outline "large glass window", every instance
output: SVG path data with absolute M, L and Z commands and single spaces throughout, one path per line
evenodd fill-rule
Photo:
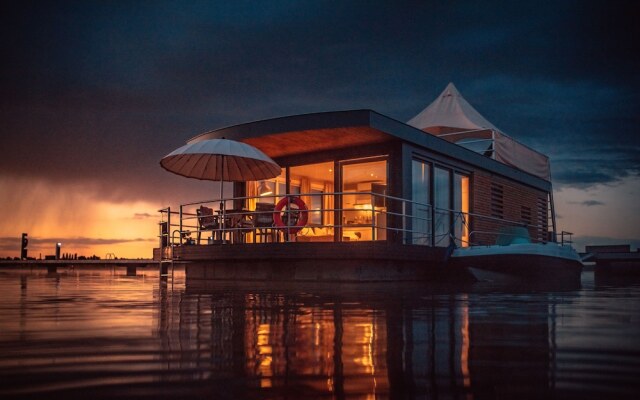
M 324 193 L 322 189 L 316 189 L 312 188 L 311 191 L 310 201 L 309 208 L 310 210 L 309 223 L 315 225 L 321 225 L 322 223 L 323 201 L 323 193 Z
M 431 245 L 431 231 L 430 188 L 430 164 L 419 160 L 413 160 L 412 165 L 412 206 L 411 243 L 422 245 Z M 408 243 L 407 238 L 404 243 Z
M 450 200 L 451 196 L 450 175 L 450 170 L 437 167 L 434 170 L 434 195 L 435 217 L 435 225 L 434 229 L 435 237 L 434 236 L 436 246 L 443 246 L 445 247 L 449 245 L 449 235 L 451 227 L 451 207 Z
M 251 197 L 248 201 L 248 208 L 254 211 L 256 203 L 269 203 L 276 204 L 278 197 L 284 195 L 286 191 L 286 170 L 283 168 L 280 176 L 269 180 L 257 181 L 250 181 L 246 183 L 247 193 L 247 197 Z
M 454 176 L 454 229 L 454 234 L 457 246 L 461 247 L 465 247 L 469 246 L 469 177 L 463 174 L 455 173 Z
M 290 193 L 299 195 L 309 210 L 309 218 L 306 227 L 297 236 L 298 241 L 334 241 L 334 211 L 335 207 L 334 202 L 334 161 L 328 162 L 289 167 L 290 183 Z
M 342 206 L 342 240 L 386 240 L 387 214 L 386 196 L 387 184 L 387 159 L 369 161 L 365 160 L 345 162 L 342 166 Z

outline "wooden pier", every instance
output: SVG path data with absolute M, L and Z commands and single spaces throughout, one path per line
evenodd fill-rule
M 159 266 L 158 262 L 150 259 L 121 259 L 119 260 L 111 259 L 109 260 L 0 260 L 0 270 L 7 269 L 46 269 L 48 273 L 57 273 L 59 269 L 63 268 L 70 269 L 79 269 L 98 268 L 102 269 L 127 268 L 127 275 L 136 275 L 138 269 L 158 270 Z
M 627 252 L 621 253 L 601 253 L 597 254 L 592 258 L 595 262 L 595 269 L 596 273 L 603 274 L 630 275 L 640 276 L 640 252 Z

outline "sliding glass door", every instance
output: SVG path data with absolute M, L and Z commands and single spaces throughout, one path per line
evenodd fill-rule
M 404 242 L 421 245 L 431 245 L 432 239 L 432 227 L 431 200 L 430 196 L 431 168 L 428 163 L 420 160 L 412 160 L 412 215 L 410 232 L 406 233 Z
M 378 158 L 344 161 L 341 166 L 342 182 L 342 241 L 359 241 L 386 240 L 387 236 L 387 206 L 385 197 L 387 189 L 387 158 Z
M 469 239 L 470 183 L 469 176 L 441 165 L 436 166 L 426 161 L 414 159 L 412 163 L 412 225 L 405 237 L 411 237 L 411 240 L 405 239 L 405 243 L 443 247 L 450 246 L 452 237 L 458 247 L 468 247 Z
M 449 245 L 451 225 L 451 174 L 450 170 L 439 167 L 434 167 L 434 206 L 435 210 L 434 233 L 434 246 L 445 247 Z

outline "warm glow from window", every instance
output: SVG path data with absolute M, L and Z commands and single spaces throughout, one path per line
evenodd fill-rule
M 461 243 L 462 247 L 467 247 L 469 244 L 469 187 L 469 176 L 462 176 L 461 183 L 461 197 L 462 195 L 461 204 L 461 211 L 465 218 L 465 223 L 462 228 Z

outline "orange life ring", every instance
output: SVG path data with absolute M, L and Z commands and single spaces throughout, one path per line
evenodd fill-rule
M 274 209 L 273 219 L 276 226 L 287 228 L 285 232 L 294 234 L 301 230 L 306 224 L 308 220 L 308 209 L 306 205 L 300 197 L 293 196 L 289 196 L 281 199 L 277 204 Z M 291 205 L 295 205 L 297 209 L 291 207 Z M 282 211 L 287 206 L 287 210 Z M 283 221 L 283 213 L 285 218 Z M 296 223 L 289 224 L 294 221 Z

